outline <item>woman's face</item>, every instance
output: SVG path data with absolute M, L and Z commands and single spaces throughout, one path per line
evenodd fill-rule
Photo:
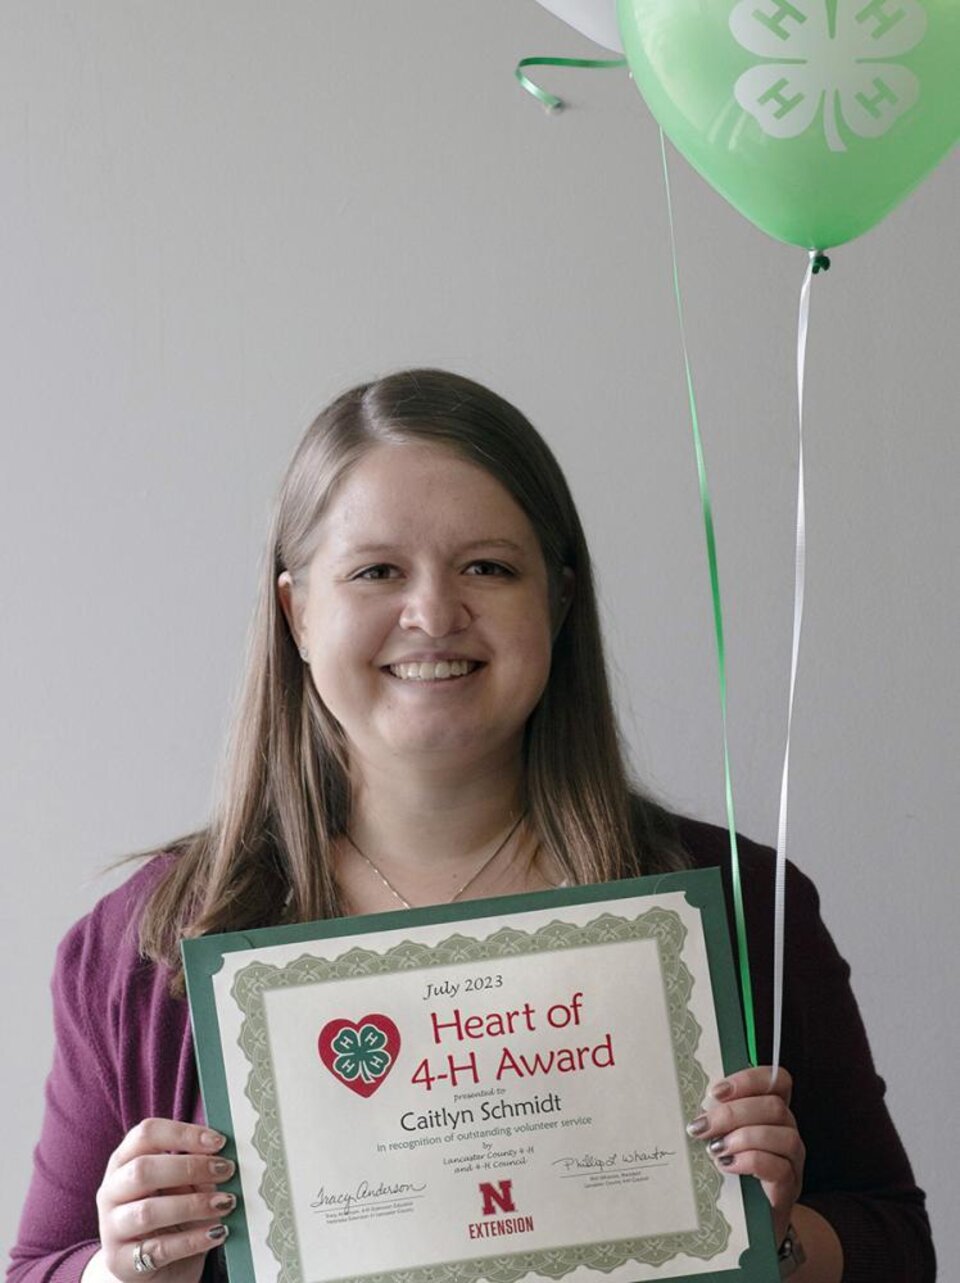
M 374 446 L 344 478 L 319 525 L 317 546 L 303 582 L 293 592 L 287 575 L 280 576 L 279 593 L 299 643 L 307 648 L 313 681 L 324 703 L 343 728 L 354 760 L 396 765 L 399 759 L 440 767 L 496 766 L 519 755 L 524 725 L 543 692 L 549 672 L 552 636 L 547 572 L 538 539 L 526 515 L 497 480 L 450 449 L 429 443 Z

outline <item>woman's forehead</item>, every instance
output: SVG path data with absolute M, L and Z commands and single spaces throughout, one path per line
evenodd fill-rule
M 364 454 L 341 481 L 318 523 L 317 536 L 323 544 L 348 542 L 372 549 L 431 536 L 477 544 L 500 541 L 524 548 L 535 535 L 529 519 L 501 482 L 487 471 L 448 446 L 418 443 L 378 445 Z

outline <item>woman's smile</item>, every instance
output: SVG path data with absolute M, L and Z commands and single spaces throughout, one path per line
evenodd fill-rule
M 388 665 L 385 670 L 402 681 L 422 683 L 444 682 L 465 677 L 478 670 L 480 666 L 477 662 L 465 659 L 438 659 L 440 660 L 406 661 Z

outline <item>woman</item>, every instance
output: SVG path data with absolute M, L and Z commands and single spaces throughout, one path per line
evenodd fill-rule
M 195 1283 L 228 1231 L 233 1198 L 217 1190 L 233 1171 L 203 1123 L 177 949 L 179 937 L 614 879 L 679 867 L 726 864 L 724 832 L 670 816 L 631 790 L 623 765 L 605 672 L 588 552 L 566 483 L 546 445 L 516 409 L 469 380 L 429 369 L 398 374 L 345 393 L 309 429 L 290 466 L 277 503 L 246 678 L 218 812 L 209 828 L 174 843 L 74 928 L 62 945 L 54 984 L 57 1042 L 44 1129 L 11 1276 L 14 1283 L 133 1280 L 153 1271 L 166 1283 Z M 932 1279 L 933 1254 L 923 1202 L 887 1113 L 843 964 L 819 917 L 816 892 L 794 869 L 789 890 L 783 1064 L 772 1090 L 769 1069 L 747 1069 L 714 1086 L 692 1128 L 724 1172 L 758 1176 L 770 1202 L 785 1267 L 801 1283 Z M 767 935 L 773 889 L 769 854 L 744 842 L 742 860 L 760 1024 L 771 1008 Z

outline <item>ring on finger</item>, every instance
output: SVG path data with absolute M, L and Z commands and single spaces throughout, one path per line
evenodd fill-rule
M 133 1253 L 133 1262 L 135 1271 L 139 1274 L 148 1274 L 153 1272 L 157 1269 L 157 1265 L 150 1253 L 144 1250 L 143 1242 L 141 1241 L 135 1245 Z

